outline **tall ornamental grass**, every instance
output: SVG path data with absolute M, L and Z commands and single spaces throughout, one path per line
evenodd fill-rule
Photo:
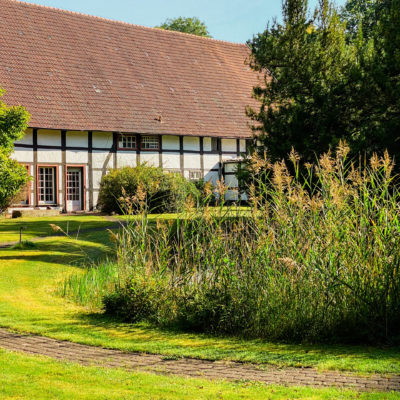
M 343 142 L 334 154 L 323 154 L 315 165 L 302 165 L 297 154 L 292 151 L 289 165 L 283 161 L 271 164 L 267 158 L 253 157 L 250 166 L 259 178 L 249 186 L 251 210 L 247 213 L 233 207 L 192 209 L 188 201 L 186 216 L 173 222 L 150 223 L 144 208 L 140 218 L 128 218 L 128 223 L 114 239 L 117 244 L 116 267 L 119 282 L 103 298 L 105 311 L 133 322 L 147 320 L 162 326 L 172 326 L 193 331 L 295 341 L 328 341 L 398 342 L 400 338 L 400 247 L 399 192 L 392 175 L 393 163 L 386 152 L 383 157 L 373 156 L 368 164 L 360 165 L 347 160 L 348 148 Z M 222 199 L 226 189 L 220 181 L 219 192 Z M 134 198 L 126 198 L 126 204 L 139 200 Z

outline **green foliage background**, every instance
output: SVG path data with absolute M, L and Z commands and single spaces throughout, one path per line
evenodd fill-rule
M 4 102 L 0 101 L 0 214 L 7 208 L 14 197 L 29 180 L 26 169 L 10 157 L 13 150 L 13 143 L 22 138 L 28 125 L 30 115 L 22 106 L 14 106 L 8 107 Z M 0 97 L 5 93 L 0 87 Z
M 211 37 L 207 27 L 204 22 L 200 21 L 197 17 L 180 17 L 172 19 L 168 19 L 161 25 L 157 27 L 159 28 L 169 30 L 177 31 L 190 34 L 206 37 Z
M 286 157 L 293 146 L 306 161 L 313 161 L 316 154 L 335 147 L 341 139 L 345 139 L 351 146 L 353 154 L 370 154 L 387 148 L 395 156 L 400 155 L 400 0 L 349 0 L 343 10 L 338 10 L 327 0 L 321 0 L 314 14 L 309 11 L 307 0 L 284 0 L 283 5 L 283 23 L 274 22 L 262 33 L 254 37 L 249 43 L 252 52 L 250 64 L 255 70 L 266 72 L 264 82 L 253 90 L 262 107 L 258 109 L 248 109 L 248 115 L 254 120 L 253 129 L 261 141 L 260 150 L 266 150 L 274 160 Z

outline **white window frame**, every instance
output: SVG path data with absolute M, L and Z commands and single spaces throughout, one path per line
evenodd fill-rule
M 38 204 L 57 204 L 57 189 L 56 185 L 57 179 L 56 175 L 57 173 L 57 168 L 54 166 L 38 166 L 37 180 L 38 180 L 37 188 L 38 192 Z M 51 174 L 48 172 L 51 171 Z
M 144 135 L 142 136 L 141 137 L 141 149 L 144 150 L 159 150 L 160 146 L 160 141 L 158 136 L 148 135 Z
M 120 134 L 118 138 L 118 149 L 125 150 L 136 150 L 137 148 L 137 139 L 136 135 L 130 134 Z

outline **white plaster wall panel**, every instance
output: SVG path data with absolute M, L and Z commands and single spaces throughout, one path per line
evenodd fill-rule
M 92 167 L 95 168 L 101 168 L 103 169 L 112 168 L 113 164 L 113 154 L 105 151 L 97 151 L 93 150 L 92 155 Z
M 240 141 L 240 152 L 241 152 L 245 153 L 246 151 L 246 140 L 242 139 Z
M 237 188 L 238 186 L 238 180 L 236 176 L 234 175 L 226 175 L 224 178 L 225 185 L 226 185 L 230 188 Z
M 228 190 L 225 194 L 225 201 L 237 201 L 239 198 L 239 194 L 237 190 Z
M 217 181 L 219 178 L 218 172 L 210 171 L 206 173 L 205 174 L 204 180 L 206 181 L 210 181 L 213 185 L 216 185 Z
M 39 129 L 37 133 L 37 141 L 38 145 L 55 146 L 61 146 L 61 131 L 59 130 L 49 130 Z
M 219 166 L 219 155 L 217 154 L 204 154 L 204 169 L 207 170 L 220 167 Z
M 63 193 L 62 188 L 62 176 L 64 172 L 62 167 L 61 169 L 60 165 L 58 168 L 57 180 L 56 185 L 57 183 L 58 193 L 58 203 L 59 205 L 63 204 L 65 193 Z
M 88 195 L 89 187 L 89 171 L 88 166 L 85 166 L 84 171 L 85 169 L 85 181 L 84 183 L 86 191 L 86 202 L 88 206 L 89 200 L 89 193 Z
M 237 148 L 236 139 L 222 139 L 221 141 L 222 151 L 232 152 L 236 152 L 237 150 Z
M 33 132 L 32 128 L 28 128 L 25 132 L 25 134 L 24 136 L 21 140 L 14 142 L 20 144 L 25 144 L 32 145 L 33 143 Z
M 203 150 L 206 151 L 211 151 L 211 138 L 209 137 L 204 137 L 203 142 Z
M 14 152 L 11 157 L 20 163 L 26 163 L 33 162 L 33 150 L 29 149 L 19 148 L 14 148 Z
M 225 164 L 225 172 L 232 173 L 236 173 L 236 172 L 238 168 L 238 163 L 229 163 Z
M 240 195 L 241 200 L 246 201 L 250 200 L 249 199 L 247 193 L 241 193 L 241 197 Z
M 111 148 L 113 143 L 113 133 L 111 132 L 100 132 L 94 131 L 92 134 L 92 143 L 93 147 L 98 148 Z
M 66 143 L 67 147 L 83 147 L 87 148 L 88 146 L 88 132 L 82 131 L 67 131 L 66 134 Z
M 118 168 L 125 167 L 123 166 L 128 166 L 132 167 L 136 166 L 136 152 L 132 151 L 119 151 L 121 152 L 117 152 L 117 164 Z
M 191 154 L 186 153 L 185 155 L 184 153 L 184 168 L 187 169 L 200 169 L 201 167 L 200 155 L 198 154 Z
M 88 162 L 88 153 L 87 151 L 79 150 L 67 150 L 66 153 L 66 160 L 67 164 L 72 164 L 70 163 L 77 164 L 87 164 Z
M 183 138 L 183 146 L 184 150 L 197 151 L 201 150 L 200 149 L 200 138 L 198 137 L 193 137 L 187 136 Z
M 162 163 L 163 163 L 162 167 L 168 169 L 180 169 L 180 154 L 178 153 L 163 153 L 162 156 Z
M 228 160 L 237 159 L 237 155 L 235 154 L 222 154 L 222 160 Z
M 37 153 L 37 157 L 38 163 L 61 163 L 62 161 L 62 154 L 61 150 L 43 149 L 38 149 Z
M 140 157 L 140 161 L 141 163 L 145 163 L 149 166 L 153 166 L 158 167 L 159 165 L 159 153 L 151 152 L 146 152 L 148 151 L 144 152 L 141 152 Z
M 86 190 L 85 201 L 85 210 L 89 210 L 90 206 L 89 208 L 89 192 L 90 191 Z
M 93 203 L 95 208 L 97 208 L 97 205 L 99 193 L 97 192 L 93 192 Z
M 162 138 L 162 147 L 163 149 L 172 150 L 179 150 L 180 147 L 179 142 L 179 137 L 177 136 L 163 135 Z
M 62 200 L 62 196 L 64 196 L 64 194 L 62 192 L 62 176 L 64 172 L 62 167 L 60 165 L 58 168 L 58 172 L 57 185 L 60 196 L 61 194 L 61 198 L 60 202 Z
M 104 174 L 105 176 L 105 172 L 99 171 L 93 171 L 93 189 L 99 189 L 100 187 L 100 183 L 103 176 Z

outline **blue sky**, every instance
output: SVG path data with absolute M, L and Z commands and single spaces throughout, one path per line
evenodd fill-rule
M 103 17 L 151 27 L 161 24 L 165 19 L 180 16 L 190 17 L 195 16 L 206 23 L 213 38 L 237 42 L 244 42 L 255 34 L 264 30 L 267 22 L 281 15 L 281 0 L 144 0 L 48 0 L 24 0 L 33 3 L 56 7 Z M 336 4 L 343 5 L 346 0 L 336 0 Z M 312 7 L 316 4 L 317 0 L 309 0 Z

